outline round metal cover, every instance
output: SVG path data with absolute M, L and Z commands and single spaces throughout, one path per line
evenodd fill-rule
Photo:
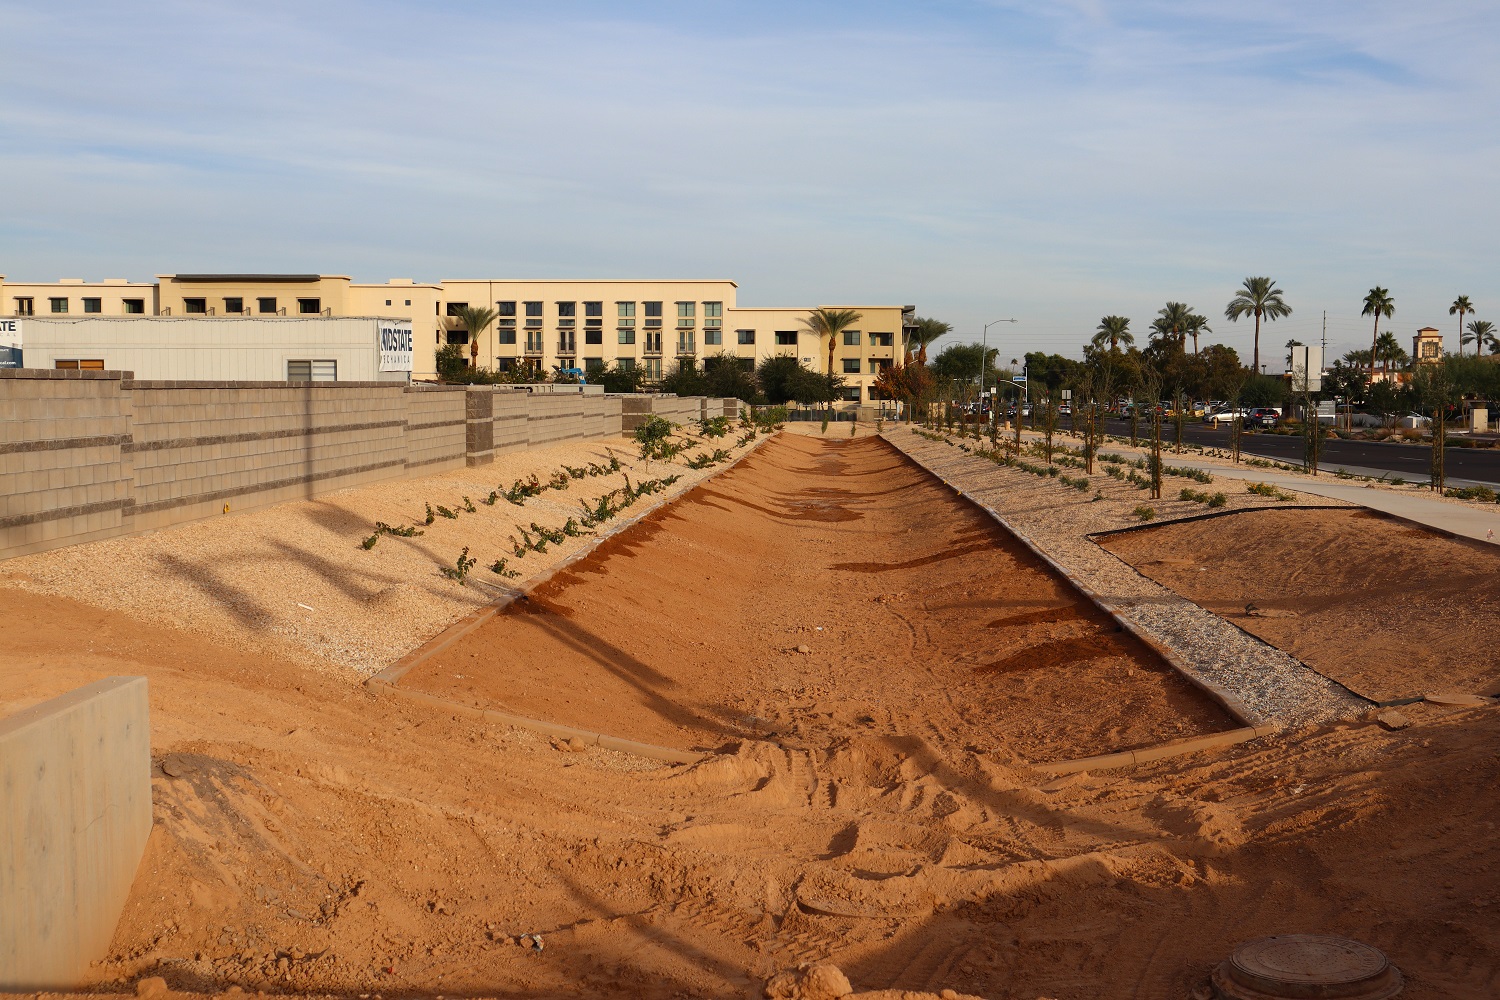
M 1346 1000 L 1386 1000 L 1400 993 L 1403 985 L 1400 973 L 1377 948 L 1346 938 L 1328 935 L 1290 934 L 1263 938 L 1244 943 L 1213 971 L 1212 981 L 1217 995 L 1228 1000 L 1281 1000 L 1315 998 Z

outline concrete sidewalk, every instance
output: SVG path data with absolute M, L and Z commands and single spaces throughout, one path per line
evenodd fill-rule
M 1500 503 L 1489 510 L 1444 501 L 1438 498 L 1396 493 L 1362 483 L 1341 480 L 1326 472 L 1317 477 L 1245 466 L 1223 465 L 1164 453 L 1164 461 L 1169 465 L 1204 469 L 1218 477 L 1265 483 L 1288 489 L 1368 507 L 1458 535 L 1480 540 L 1500 541 Z M 1494 538 L 1487 538 L 1487 532 L 1494 532 Z

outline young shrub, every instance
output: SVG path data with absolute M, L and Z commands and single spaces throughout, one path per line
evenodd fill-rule
M 441 516 L 448 519 L 457 519 L 458 515 L 453 511 L 443 506 L 439 505 L 436 509 L 437 513 Z
M 1222 492 L 1216 492 L 1207 499 L 1207 506 L 1211 508 L 1221 508 L 1227 505 L 1227 495 Z
M 453 567 L 441 567 L 442 574 L 456 581 L 461 585 L 466 585 L 466 580 L 469 572 L 478 561 L 468 556 L 469 548 L 465 546 Z
M 1156 513 L 1153 507 L 1143 505 L 1135 507 L 1133 513 L 1136 518 L 1141 521 L 1149 521 L 1155 518 Z
M 366 550 L 372 549 L 378 541 L 379 537 L 379 532 L 373 534 L 362 541 L 362 548 Z
M 515 578 L 520 576 L 519 571 L 509 569 L 507 564 L 508 560 L 502 557 L 496 560 L 490 568 L 491 572 L 496 574 L 504 578 Z
M 463 498 L 463 509 L 467 512 L 472 513 L 476 513 L 477 509 L 469 497 L 465 496 Z
M 426 513 L 425 524 L 430 526 L 435 522 L 435 513 L 430 503 L 426 504 Z

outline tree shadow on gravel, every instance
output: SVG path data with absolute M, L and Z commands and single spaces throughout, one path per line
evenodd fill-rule
M 214 601 L 243 626 L 252 629 L 268 628 L 276 621 L 270 611 L 259 603 L 253 595 L 229 582 L 212 568 L 171 555 L 161 555 L 157 560 L 165 573 L 183 580 Z

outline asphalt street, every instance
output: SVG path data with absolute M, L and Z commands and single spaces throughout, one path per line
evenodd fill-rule
M 1379 442 L 1326 440 L 1319 466 L 1329 472 L 1337 468 L 1379 470 L 1401 476 L 1410 481 L 1422 481 L 1428 478 L 1431 451 L 1430 444 L 1398 444 Z M 1447 479 L 1500 485 L 1500 449 L 1450 448 L 1446 452 Z M 1303 454 L 1303 439 L 1299 436 L 1245 432 L 1241 439 L 1241 452 L 1301 466 Z M 1188 442 L 1229 449 L 1231 432 L 1229 428 L 1218 429 L 1195 420 L 1187 423 L 1183 438 Z M 1108 420 L 1108 433 L 1129 436 L 1129 421 Z M 1163 438 L 1172 439 L 1173 431 L 1169 423 L 1163 426 Z M 1062 426 L 1067 427 L 1067 420 L 1063 417 Z

